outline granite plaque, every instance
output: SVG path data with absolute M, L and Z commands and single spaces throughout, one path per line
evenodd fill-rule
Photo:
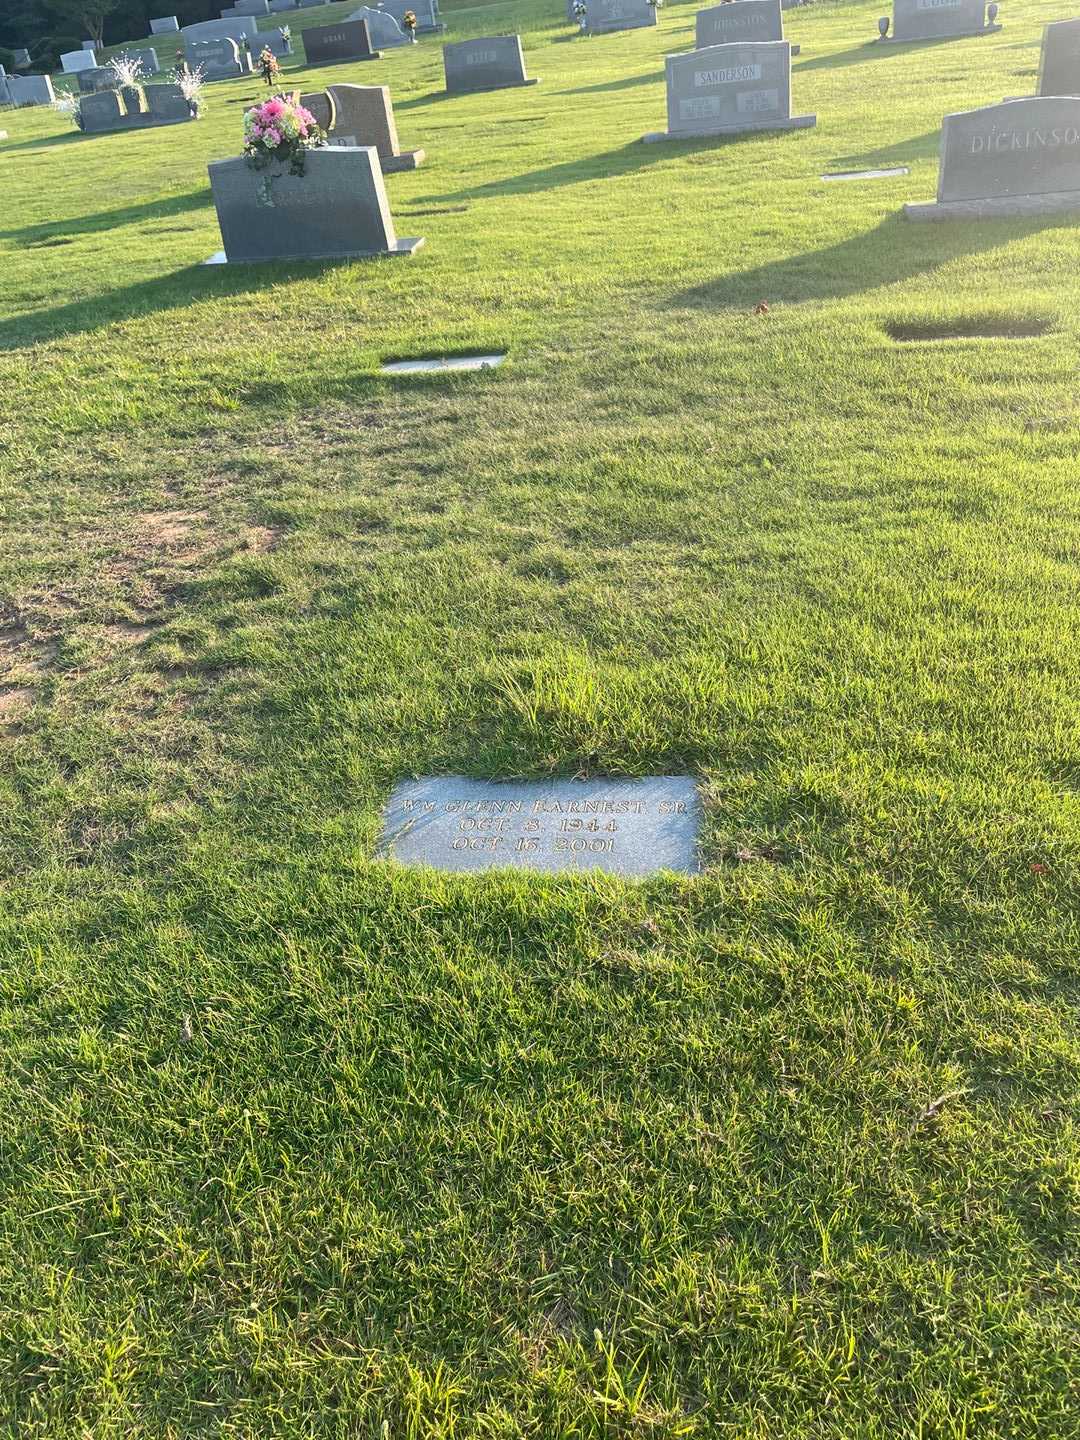
M 642 779 L 610 779 L 521 782 L 489 782 L 460 777 L 433 777 L 397 785 L 384 809 L 380 854 L 383 858 L 455 871 L 477 871 L 505 867 L 550 872 L 599 870 L 635 878 L 665 870 L 699 873 L 698 840 L 702 808 L 694 779 L 683 775 Z
M 1000 30 L 1001 25 L 986 23 L 986 0 L 894 0 L 892 34 L 880 37 L 885 42 L 904 42 L 976 35 Z
M 780 41 L 784 40 L 782 14 L 780 0 L 730 0 L 699 12 L 696 17 L 696 45 L 699 50 L 713 45 L 735 43 L 742 41 Z M 797 54 L 799 47 L 792 47 L 792 55 Z
M 1080 18 L 1047 24 L 1043 36 L 1038 94 L 1042 97 L 1080 95 Z
M 348 148 L 324 147 L 307 152 L 303 176 L 252 170 L 243 157 L 225 160 L 209 165 L 211 188 L 228 263 L 290 259 L 321 259 L 413 254 L 423 240 L 397 238 L 375 147 Z
M 446 92 L 453 94 L 535 84 L 526 74 L 522 45 L 519 34 L 477 38 L 444 45 L 443 52 Z
M 1080 209 L 1080 97 L 1030 97 L 945 117 L 943 124 L 937 204 L 905 206 L 905 212 L 911 219 L 925 219 L 1042 213 Z
M 365 20 L 345 21 L 335 25 L 310 27 L 301 32 L 308 64 L 334 63 L 345 60 L 369 61 L 379 59 L 381 53 L 373 49 L 369 30 Z
M 668 132 L 644 136 L 647 141 L 739 133 L 744 131 L 807 128 L 816 124 L 816 116 L 791 116 L 790 47 L 787 41 L 724 44 L 666 57 Z
M 586 16 L 586 29 L 589 34 L 600 34 L 657 25 L 656 5 L 651 5 L 645 0 L 588 0 Z

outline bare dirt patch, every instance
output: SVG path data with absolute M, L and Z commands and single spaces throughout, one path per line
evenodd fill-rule
M 19 721 L 28 713 L 33 703 L 34 691 L 28 687 L 0 685 L 0 724 L 7 724 Z

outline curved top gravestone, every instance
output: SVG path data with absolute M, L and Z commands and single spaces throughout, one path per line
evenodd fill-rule
M 409 43 L 408 38 L 395 18 L 387 12 L 373 9 L 367 6 L 362 6 L 347 18 L 351 21 L 367 20 L 372 47 L 381 48 Z

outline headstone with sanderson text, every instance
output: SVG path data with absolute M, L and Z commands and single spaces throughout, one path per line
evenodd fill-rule
M 385 806 L 379 853 L 382 858 L 454 871 L 480 871 L 503 866 L 545 872 L 598 870 L 633 878 L 667 870 L 693 874 L 700 870 L 698 846 L 702 806 L 695 781 L 689 776 L 521 782 L 492 782 L 457 776 L 427 778 L 397 785 Z
M 791 116 L 790 43 L 773 41 L 719 45 L 666 57 L 668 131 L 645 135 L 646 142 L 736 134 L 753 131 L 773 131 L 808 128 L 816 125 L 816 115 Z
M 910 220 L 981 219 L 1080 211 L 1080 97 L 1029 97 L 944 117 L 942 132 L 937 201 L 904 206 Z

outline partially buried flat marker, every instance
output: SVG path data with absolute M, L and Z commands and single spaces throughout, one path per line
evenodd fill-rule
M 379 857 L 452 871 L 481 871 L 501 866 L 547 872 L 600 870 L 633 878 L 665 870 L 694 874 L 701 870 L 697 851 L 702 808 L 695 781 L 689 776 L 523 782 L 492 782 L 455 776 L 426 778 L 397 785 L 384 809 Z
M 507 355 L 503 352 L 483 355 L 441 357 L 398 361 L 386 363 L 381 366 L 382 373 L 396 374 L 427 373 L 450 370 L 472 371 L 493 368 L 502 364 Z
M 824 174 L 820 177 L 824 181 L 854 181 L 892 178 L 906 175 L 910 173 L 908 167 L 894 167 L 889 168 L 861 170 L 829 173 Z

